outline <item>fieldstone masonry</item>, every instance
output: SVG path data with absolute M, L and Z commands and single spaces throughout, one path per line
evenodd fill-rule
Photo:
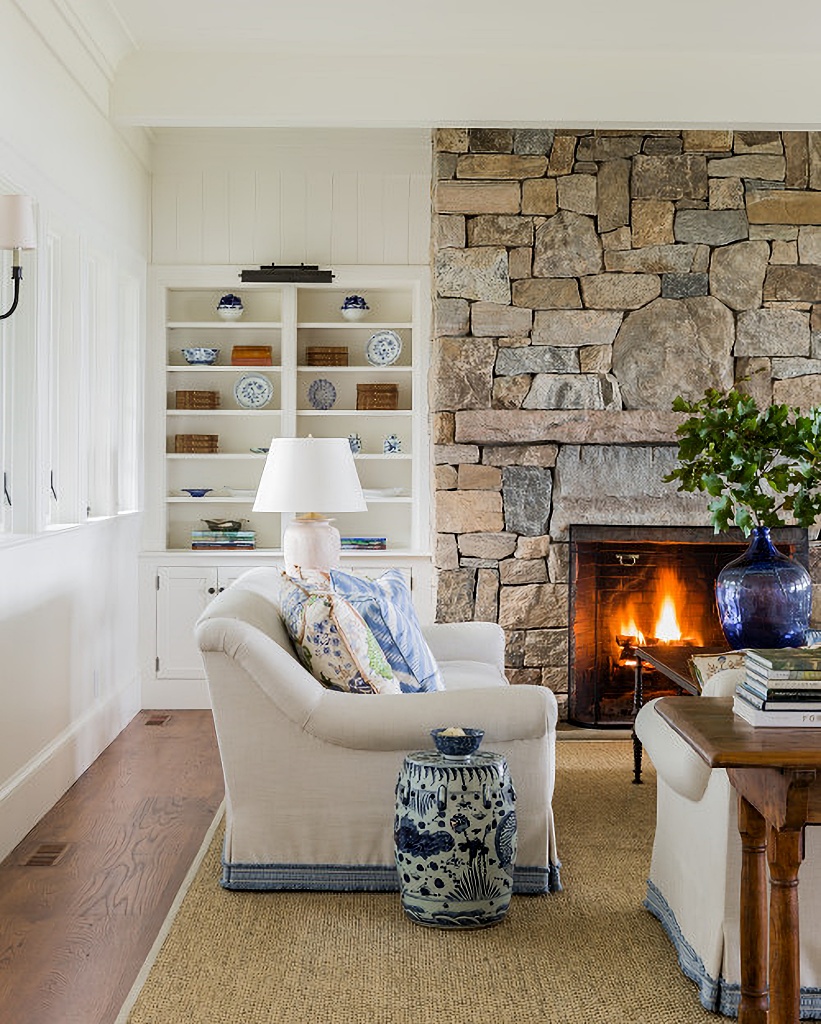
M 572 524 L 705 526 L 704 498 L 680 494 L 661 479 L 675 462 L 673 397 L 699 398 L 706 387 L 743 383 L 763 404 L 774 400 L 803 407 L 821 403 L 821 133 L 761 131 L 620 131 L 445 128 L 434 134 L 433 187 L 434 355 L 430 381 L 435 459 L 438 619 L 498 621 L 506 631 L 509 680 L 550 686 L 567 706 L 569 533 Z M 820 554 L 811 546 L 813 579 Z

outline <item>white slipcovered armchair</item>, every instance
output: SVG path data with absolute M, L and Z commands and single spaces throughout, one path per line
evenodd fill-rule
M 396 780 L 405 754 L 432 746 L 429 729 L 457 723 L 485 729 L 483 747 L 506 756 L 516 791 L 519 833 L 513 892 L 534 893 L 560 889 L 552 812 L 555 766 L 556 701 L 550 690 L 536 686 L 509 686 L 504 675 L 504 635 L 498 625 L 478 622 L 433 625 L 423 631 L 442 672 L 446 690 L 438 692 L 364 695 L 325 689 L 298 661 L 279 615 L 279 571 L 265 567 L 249 571 L 210 603 L 197 624 L 196 635 L 204 659 L 225 779 L 227 808 L 222 885 L 236 889 L 398 890 L 393 841 Z
M 701 1003 L 709 1010 L 736 1017 L 740 995 L 739 919 L 741 844 L 737 822 L 738 799 L 724 769 L 711 769 L 655 710 L 655 699 L 642 707 L 635 721 L 635 731 L 657 772 L 657 822 L 645 906 L 659 919 L 675 948 L 682 972 L 697 983 Z M 805 829 L 805 859 L 799 872 L 801 1019 L 821 1019 L 821 829 Z M 701 696 L 731 696 L 744 675 L 744 669 L 734 668 L 720 671 L 706 681 Z

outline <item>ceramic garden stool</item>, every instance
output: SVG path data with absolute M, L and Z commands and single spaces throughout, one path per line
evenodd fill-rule
M 436 751 L 419 751 L 406 756 L 396 785 L 395 851 L 403 909 L 410 919 L 420 924 L 440 928 L 479 928 L 496 924 L 504 918 L 510 904 L 517 839 L 515 795 L 505 757 L 492 752 L 479 752 L 460 758 L 445 756 Z

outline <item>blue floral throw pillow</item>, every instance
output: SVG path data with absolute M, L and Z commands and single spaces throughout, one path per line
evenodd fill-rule
M 403 692 L 431 691 L 444 689 L 437 664 L 424 638 L 405 577 L 399 569 L 391 569 L 375 580 L 355 576 L 339 570 L 330 570 L 331 582 L 334 593 L 346 599 L 361 615 L 375 636 Z
M 302 662 L 320 683 L 330 688 L 355 693 L 400 693 L 400 687 L 375 637 L 359 613 L 342 597 L 331 592 L 328 578 L 295 579 L 283 574 L 281 592 L 281 614 L 288 633 Z

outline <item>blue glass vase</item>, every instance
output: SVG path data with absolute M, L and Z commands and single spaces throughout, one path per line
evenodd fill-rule
M 716 583 L 716 598 L 721 625 L 726 638 L 732 649 L 797 647 L 802 645 L 809 625 L 811 605 L 811 579 L 808 572 L 800 563 L 778 551 L 771 540 L 769 527 L 755 527 L 752 532 L 749 546 L 743 554 L 720 570 Z

